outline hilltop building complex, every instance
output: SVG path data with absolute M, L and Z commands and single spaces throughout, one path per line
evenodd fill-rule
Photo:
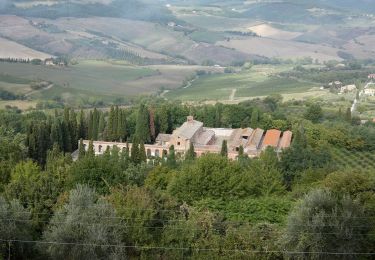
M 172 134 L 159 134 L 154 144 L 149 145 L 145 144 L 146 153 L 148 157 L 154 156 L 161 157 L 168 154 L 169 148 L 173 145 L 176 153 L 182 156 L 189 150 L 191 143 L 194 145 L 194 151 L 198 157 L 206 153 L 220 153 L 223 141 L 226 140 L 228 148 L 228 157 L 232 159 L 236 159 L 241 145 L 244 149 L 244 153 L 251 157 L 259 156 L 261 152 L 268 147 L 273 147 L 275 151 L 280 152 L 284 149 L 290 146 L 292 138 L 292 132 L 288 131 L 283 132 L 274 129 L 266 131 L 259 129 L 246 128 L 242 129 L 220 128 L 206 128 L 202 122 L 194 120 L 193 116 L 189 116 L 184 124 L 180 127 L 174 130 Z M 132 144 L 128 143 L 107 142 L 101 141 L 93 141 L 95 154 L 98 155 L 102 154 L 109 148 L 116 146 L 120 149 L 128 147 L 131 148 Z M 83 140 L 84 145 L 88 150 L 89 140 Z

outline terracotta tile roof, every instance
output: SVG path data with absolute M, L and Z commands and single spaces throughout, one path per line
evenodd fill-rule
M 292 138 L 292 132 L 290 131 L 285 131 L 282 136 L 280 142 L 279 146 L 279 150 L 285 149 L 289 147 L 290 147 Z
M 281 131 L 274 129 L 272 129 L 267 131 L 263 141 L 262 148 L 265 148 L 269 146 L 276 148 L 278 147 L 280 139 L 281 133 Z

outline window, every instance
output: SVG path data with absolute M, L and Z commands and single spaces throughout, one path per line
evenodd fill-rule
M 179 142 L 177 142 L 177 145 L 180 146 L 182 144 Z
M 102 151 L 102 145 L 99 145 L 98 150 L 99 153 L 103 152 Z
M 239 147 L 236 147 L 236 151 L 238 152 L 239 151 Z

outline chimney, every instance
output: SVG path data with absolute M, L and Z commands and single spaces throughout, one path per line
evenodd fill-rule
M 187 120 L 188 123 L 192 123 L 194 121 L 194 117 L 193 116 L 189 116 L 188 115 Z

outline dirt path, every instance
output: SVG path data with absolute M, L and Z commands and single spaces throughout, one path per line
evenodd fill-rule
M 53 84 L 48 85 L 46 88 L 44 88 L 40 89 L 31 91 L 25 94 L 25 95 L 23 96 L 28 97 L 36 93 L 44 91 L 50 89 L 55 85 Z
M 234 101 L 235 95 L 237 91 L 237 89 L 233 89 L 230 96 L 229 95 L 229 100 L 232 101 Z
M 164 90 L 160 95 L 161 98 L 168 99 L 164 97 L 166 96 L 165 95 L 169 92 L 171 91 L 169 90 Z
M 186 86 L 182 88 L 184 88 L 185 89 L 191 87 L 194 81 L 198 79 L 198 76 L 195 77 L 195 78 L 188 82 Z

